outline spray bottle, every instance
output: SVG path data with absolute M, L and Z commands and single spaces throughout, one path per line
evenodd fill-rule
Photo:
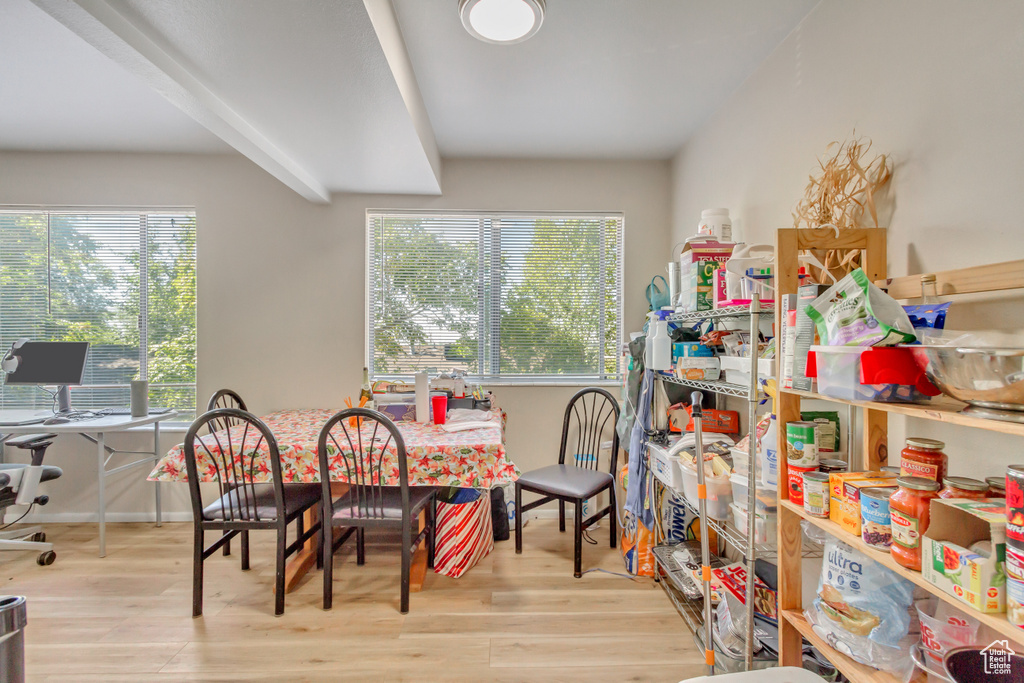
M 667 371 L 671 369 L 671 340 L 668 335 L 668 322 L 660 318 L 659 312 L 652 312 L 648 314 L 649 321 L 645 353 L 645 363 L 648 369 Z

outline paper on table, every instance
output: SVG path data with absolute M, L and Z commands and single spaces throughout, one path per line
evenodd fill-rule
M 497 426 L 497 423 L 493 421 L 475 421 L 473 422 L 447 423 L 441 426 L 442 429 L 447 432 L 452 432 L 469 430 L 487 428 L 493 428 Z

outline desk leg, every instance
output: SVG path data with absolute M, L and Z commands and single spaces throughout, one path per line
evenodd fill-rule
M 98 468 L 98 514 L 99 536 L 99 557 L 106 557 L 105 538 L 105 490 L 106 468 L 106 457 L 105 438 L 103 433 L 99 433 L 96 440 L 97 446 Z
M 424 539 L 417 548 L 413 556 L 410 572 L 410 592 L 421 592 L 427 571 L 427 555 L 426 544 L 429 539 Z M 423 530 L 426 524 L 426 510 L 420 512 L 418 520 L 418 532 Z
M 156 527 L 162 527 L 162 516 L 161 485 L 158 480 L 155 484 L 155 498 L 156 520 Z M 159 452 L 160 422 L 158 421 L 154 423 L 154 448 L 153 452 L 154 458 L 154 465 L 159 462 L 160 457 Z

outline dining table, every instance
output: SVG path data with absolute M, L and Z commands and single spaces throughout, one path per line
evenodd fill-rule
M 489 413 L 485 426 L 452 432 L 440 425 L 404 420 L 396 423 L 405 445 L 409 486 L 470 488 L 484 490 L 514 482 L 521 472 L 508 457 L 504 441 L 505 413 L 495 405 Z M 341 409 L 284 409 L 261 417 L 277 440 L 283 483 L 312 483 L 321 481 L 317 449 L 320 431 L 327 420 Z M 151 482 L 188 482 L 183 444 L 178 444 L 162 457 L 148 477 Z M 316 563 L 316 542 L 313 538 L 288 563 L 286 571 L 286 591 L 292 590 Z M 257 449 L 238 453 L 236 458 L 243 459 L 254 483 L 270 483 L 269 445 L 262 440 Z M 427 555 L 422 543 L 413 559 L 411 586 L 414 591 L 421 590 L 426 573 Z M 400 485 L 396 446 L 391 444 L 380 471 L 386 476 L 385 485 Z M 330 460 L 329 472 L 334 494 L 339 496 L 350 482 L 340 458 Z M 196 449 L 197 469 L 201 473 L 201 482 L 216 482 L 217 468 L 201 449 Z M 249 466 L 250 458 L 255 460 L 254 466 Z

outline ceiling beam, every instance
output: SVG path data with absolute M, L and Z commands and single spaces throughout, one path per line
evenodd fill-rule
M 418 84 L 392 0 L 364 0 L 364 4 L 391 71 L 437 183 L 440 193 L 441 173 L 441 159 L 434 133 Z
M 32 0 L 35 4 L 108 57 L 141 79 L 185 113 L 286 185 L 310 201 L 318 203 L 330 203 L 330 193 L 322 183 L 290 157 L 196 77 L 152 37 L 128 20 L 104 0 Z

